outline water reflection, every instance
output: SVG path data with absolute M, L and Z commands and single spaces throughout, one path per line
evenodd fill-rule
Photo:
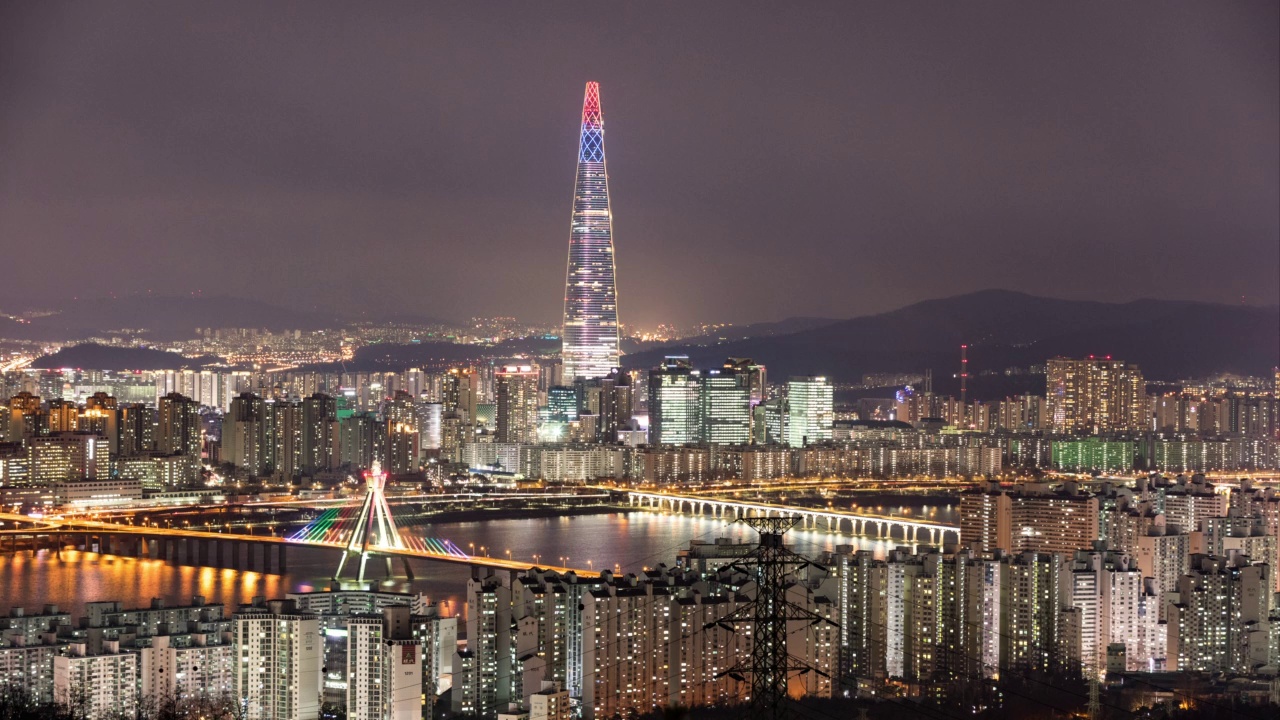
M 87 601 L 120 600 L 128 606 L 143 606 L 156 596 L 171 604 L 186 603 L 194 596 L 233 607 L 256 596 L 281 597 L 285 592 L 327 589 L 338 559 L 336 551 L 293 547 L 288 556 L 289 571 L 285 576 L 238 570 L 171 566 L 159 560 L 138 559 L 67 550 L 58 555 L 47 551 L 0 555 L 0 612 L 19 605 L 31 613 L 50 602 L 78 616 Z M 694 540 L 708 542 L 722 536 L 746 542 L 755 538 L 751 528 L 722 519 L 642 512 L 601 515 L 438 524 L 417 529 L 422 535 L 448 539 L 471 552 L 493 556 L 546 564 L 633 572 L 662 563 L 674 563 L 676 553 Z M 461 613 L 466 582 L 471 573 L 468 567 L 414 560 L 415 581 L 378 581 L 380 589 L 423 592 L 451 613 Z M 872 550 L 879 557 L 903 541 L 860 538 L 818 530 L 794 530 L 787 534 L 788 543 L 799 553 L 815 555 L 844 544 Z M 945 510 L 936 517 L 940 521 L 953 520 Z M 375 574 L 381 571 L 382 563 L 369 563 Z

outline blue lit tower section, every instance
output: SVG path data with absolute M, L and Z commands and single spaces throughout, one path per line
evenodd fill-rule
M 588 82 L 585 93 L 573 207 L 567 272 L 562 351 L 564 383 L 569 385 L 574 379 L 604 377 L 619 364 L 619 331 L 610 205 L 604 147 L 604 132 L 598 82 Z

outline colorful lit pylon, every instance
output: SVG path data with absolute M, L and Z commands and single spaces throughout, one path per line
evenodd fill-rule
M 363 474 L 366 484 L 366 493 L 351 537 L 345 547 L 334 578 L 339 578 L 349 557 L 359 553 L 360 562 L 357 580 L 363 584 L 368 557 L 378 549 L 405 549 L 405 545 L 396 526 L 384 494 L 387 475 L 381 469 L 380 463 L 375 461 L 372 468 Z M 391 575 L 391 558 L 387 557 L 387 572 Z

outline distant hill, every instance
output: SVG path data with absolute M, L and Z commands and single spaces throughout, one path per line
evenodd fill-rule
M 842 321 L 837 319 L 808 317 L 792 317 L 779 321 L 727 326 L 715 333 L 683 338 L 678 343 L 669 343 L 668 346 L 701 345 L 717 345 L 754 338 L 786 335 L 831 325 Z
M 512 356 L 539 355 L 558 351 L 561 345 L 559 339 L 550 340 L 530 338 L 506 341 L 494 346 L 432 342 L 409 344 L 378 344 L 362 346 L 356 350 L 354 358 L 346 362 L 311 366 L 310 369 L 339 370 L 346 372 L 359 371 L 397 371 L 412 367 L 437 367 L 441 365 L 476 361 L 485 358 Z
M 214 357 L 188 358 L 176 353 L 152 349 L 115 347 L 89 343 L 66 348 L 56 353 L 36 359 L 31 367 L 38 369 L 87 368 L 103 370 L 175 370 L 187 368 L 198 369 L 209 363 L 215 363 L 219 360 Z
M 846 320 L 786 335 L 761 337 L 711 346 L 679 345 L 626 356 L 627 367 L 653 367 L 667 354 L 688 354 L 697 366 L 716 366 L 729 356 L 751 357 L 768 366 L 771 380 L 780 382 L 792 374 L 823 374 L 841 381 L 859 381 L 864 373 L 897 371 L 916 372 L 933 369 L 936 390 L 950 391 L 959 363 L 959 345 L 969 343 L 970 374 L 1042 363 L 1053 356 L 1109 355 L 1139 364 L 1148 378 L 1171 379 L 1206 375 L 1222 371 L 1265 376 L 1280 360 L 1280 309 L 1157 300 L 1110 303 L 1060 300 L 1001 290 L 991 290 L 949 298 L 930 300 L 885 313 Z
M 193 338 L 196 328 L 253 327 L 277 331 L 292 329 L 308 330 L 333 327 L 338 323 L 332 315 L 292 310 L 250 299 L 227 297 L 180 297 L 131 296 L 122 298 L 103 298 L 71 300 L 53 308 L 54 313 L 32 318 L 29 323 L 0 328 L 1 336 L 37 340 L 100 337 L 114 330 L 146 328 L 150 338 L 159 341 Z

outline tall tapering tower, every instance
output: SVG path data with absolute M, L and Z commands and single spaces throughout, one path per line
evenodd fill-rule
M 618 366 L 620 342 L 611 211 L 604 148 L 604 131 L 598 83 L 588 81 L 585 92 L 572 216 L 562 337 L 563 381 L 570 384 L 574 379 L 602 377 Z

